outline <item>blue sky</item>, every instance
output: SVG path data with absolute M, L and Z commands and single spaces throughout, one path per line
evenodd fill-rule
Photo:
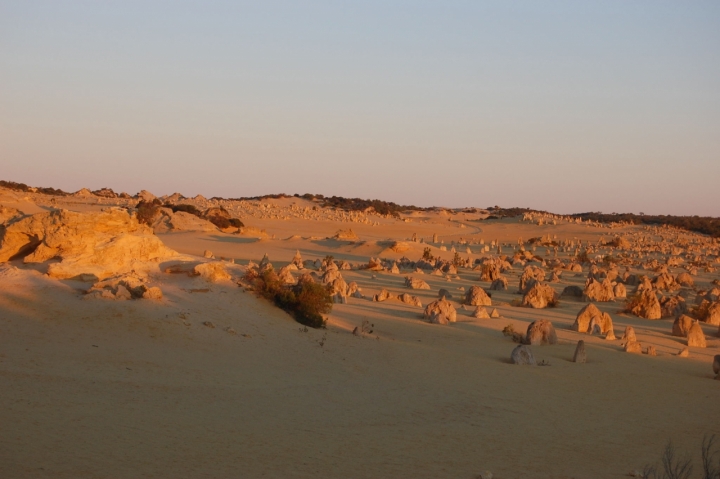
M 0 178 L 69 190 L 106 187 L 132 193 L 145 188 L 155 193 L 235 197 L 284 192 L 379 198 L 404 204 L 458 206 L 527 206 L 559 212 L 602 211 L 720 215 L 720 2 L 607 1 L 527 2 L 365 2 L 0 1 Z

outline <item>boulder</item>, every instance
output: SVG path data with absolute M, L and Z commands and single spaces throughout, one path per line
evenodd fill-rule
M 699 323 L 694 322 L 690 328 L 688 332 L 687 339 L 687 343 L 688 347 L 706 348 L 706 341 L 704 333 Z
M 473 306 L 490 306 L 492 303 L 491 298 L 487 294 L 481 287 L 477 286 L 473 286 L 467 291 L 465 299 L 465 304 Z
M 672 329 L 672 335 L 679 337 L 687 337 L 688 333 L 694 322 L 694 320 L 689 316 L 685 315 L 681 315 L 674 321 Z
M 654 291 L 648 289 L 641 292 L 632 300 L 628 308 L 629 312 L 639 317 L 647 319 L 661 319 L 662 315 L 662 308 Z
M 545 308 L 549 306 L 553 307 L 557 305 L 558 301 L 558 296 L 555 290 L 549 284 L 535 283 L 525 294 L 522 300 L 522 305 L 525 306 L 540 309 Z
M 179 255 L 174 251 L 168 248 L 154 235 L 149 227 L 141 224 L 124 209 L 110 208 L 98 213 L 78 213 L 62 210 L 40 213 L 22 218 L 0 229 L 0 263 L 13 258 L 24 257 L 24 263 L 41 263 L 51 260 L 60 260 L 48 266 L 48 276 L 60 279 L 74 278 L 94 282 L 126 272 L 156 270 L 158 261 Z
M 201 263 L 195 266 L 193 270 L 193 275 L 202 277 L 204 279 L 209 282 L 217 282 L 231 279 L 231 275 L 226 270 L 224 262 L 209 262 L 207 263 Z
M 405 286 L 414 289 L 430 289 L 429 284 L 422 280 L 418 279 L 409 276 L 405 278 Z
M 532 351 L 528 346 L 524 345 L 519 345 L 514 348 L 511 354 L 511 360 L 513 364 L 520 365 L 528 365 L 535 366 L 536 362 L 532 353 Z
M 676 282 L 682 286 L 689 287 L 693 287 L 694 285 L 694 281 L 692 277 L 689 273 L 685 272 L 681 272 L 683 273 L 679 273 L 675 280 Z
M 586 363 L 587 359 L 585 345 L 584 341 L 580 340 L 577 344 L 576 349 L 572 361 L 576 363 Z
M 557 344 L 557 336 L 554 328 L 551 322 L 545 319 L 541 319 L 533 322 L 529 325 L 526 333 L 525 342 L 527 344 L 533 345 L 542 344 Z
M 485 307 L 481 306 L 477 306 L 475 310 L 474 311 L 472 316 L 477 319 L 490 319 L 490 316 L 487 311 Z
M 385 289 L 382 289 L 379 293 L 373 296 L 373 301 L 377 302 L 381 302 L 395 298 L 393 297 L 395 296 Z
M 416 296 L 413 296 L 407 293 L 403 293 L 398 296 L 398 300 L 406 304 L 408 304 L 412 306 L 422 307 L 422 303 L 420 299 Z
M 491 290 L 507 290 L 508 288 L 508 281 L 506 277 L 502 276 L 501 276 L 494 280 L 493 280 L 489 288 Z
M 424 318 L 433 322 L 432 320 L 434 316 L 441 315 L 449 322 L 455 322 L 457 317 L 456 310 L 450 302 L 444 299 L 439 299 L 428 304 L 424 311 Z
M 627 297 L 627 291 L 626 287 L 623 283 L 619 283 L 614 286 L 614 288 L 613 292 L 616 299 L 626 299 Z

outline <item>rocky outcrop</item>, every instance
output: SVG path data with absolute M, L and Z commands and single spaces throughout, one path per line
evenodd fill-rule
M 60 260 L 48 266 L 48 275 L 59 279 L 72 278 L 93 282 L 126 272 L 149 270 L 161 260 L 177 256 L 176 252 L 168 248 L 154 235 L 149 227 L 141 224 L 124 209 L 111 208 L 99 213 L 78 213 L 61 210 L 37 214 L 26 217 L 0 229 L 0 263 L 16 257 L 24 257 L 25 263 L 41 263 L 51 260 Z
M 662 315 L 662 309 L 655 292 L 651 290 L 643 290 L 640 294 L 635 297 L 628 306 L 628 311 L 636 316 L 647 319 L 661 319 Z
M 405 278 L 405 286 L 414 289 L 430 289 L 430 286 L 423 280 L 415 278 L 409 276 Z
M 549 284 L 536 283 L 527 291 L 522 300 L 522 305 L 525 306 L 539 309 L 556 306 L 559 300 L 556 292 Z
M 590 303 L 582 309 L 578 314 L 575 321 L 571 327 L 574 330 L 583 333 L 588 333 L 592 334 L 596 333 L 603 334 L 607 334 L 613 330 L 613 325 L 612 320 L 609 314 L 601 312 L 594 304 Z
M 477 286 L 472 286 L 467 292 L 465 298 L 465 304 L 473 306 L 490 306 L 492 303 L 491 299 L 485 291 L 481 287 Z
M 411 295 L 407 293 L 403 293 L 398 296 L 398 300 L 404 303 L 409 305 L 418 307 L 422 307 L 422 303 L 420 299 L 416 296 Z
M 161 233 L 187 231 L 212 232 L 220 231 L 215 225 L 205 219 L 200 218 L 192 214 L 181 211 L 174 212 L 169 208 L 159 208 L 160 214 L 155 217 L 152 223 L 152 228 L 155 233 Z
M 684 315 L 680 315 L 673 323 L 672 331 L 672 335 L 678 337 L 687 337 L 688 333 L 694 322 L 694 321 L 690 316 Z
M 604 302 L 613 301 L 615 297 L 613 286 L 608 277 L 602 283 L 595 279 L 590 279 L 586 285 L 582 296 L 584 301 L 593 301 Z
M 483 306 L 477 306 L 472 315 L 473 318 L 480 319 L 490 319 L 490 315 L 488 314 L 487 309 Z
M 201 263 L 195 266 L 193 270 L 193 276 L 199 276 L 209 282 L 213 283 L 231 279 L 231 275 L 227 271 L 224 262 L 215 262 Z
M 449 322 L 456 322 L 457 317 L 457 313 L 455 308 L 449 301 L 442 299 L 431 302 L 427 305 L 424 311 L 424 318 L 432 323 L 445 324 Z
M 688 332 L 687 339 L 687 343 L 688 347 L 706 348 L 706 341 L 704 333 L 699 323 L 693 323 Z
M 534 266 L 530 265 L 525 268 L 520 278 L 519 287 L 519 294 L 525 294 L 532 288 L 535 283 L 545 281 L 545 272 L 541 268 Z

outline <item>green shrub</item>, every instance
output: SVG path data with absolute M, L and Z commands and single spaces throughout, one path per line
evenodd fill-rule
M 292 315 L 296 321 L 303 325 L 315 328 L 324 328 L 326 320 L 321 316 L 330 312 L 332 307 L 332 299 L 329 287 L 309 281 L 300 281 L 296 286 L 289 286 L 282 283 L 275 272 L 271 270 L 259 274 L 251 268 L 244 276 L 244 280 L 252 284 L 256 293 L 260 296 L 271 301 L 277 306 Z

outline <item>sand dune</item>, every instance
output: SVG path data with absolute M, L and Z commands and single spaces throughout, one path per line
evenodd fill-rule
M 470 286 L 490 287 L 475 269 L 461 267 L 455 275 L 401 269 L 400 274 L 356 268 L 375 256 L 390 261 L 419 260 L 425 248 L 450 261 L 453 247 L 469 261 L 498 254 L 483 249 L 496 239 L 511 257 L 519 241 L 544 236 L 596 245 L 601 237 L 640 237 L 695 238 L 692 234 L 630 226 L 609 227 L 560 221 L 538 225 L 537 218 L 479 221 L 479 214 L 412 213 L 399 220 L 370 213 L 351 215 L 336 211 L 313 211 L 306 200 L 289 198 L 225 206 L 248 226 L 266 230 L 268 238 L 260 239 L 238 234 L 195 231 L 157 234 L 165 246 L 183 255 L 180 260 L 193 265 L 225 259 L 231 279 L 209 282 L 201 276 L 163 273 L 170 263 L 164 260 L 147 273 L 147 283 L 162 289 L 162 299 L 109 300 L 85 294 L 92 284 L 71 279 L 50 279 L 42 265 L 27 264 L 20 257 L 0 265 L 0 476 L 70 478 L 81 477 L 354 477 L 475 478 L 489 470 L 495 478 L 580 478 L 621 477 L 657 459 L 668 438 L 695 453 L 704 434 L 720 433 L 719 381 L 713 380 L 712 359 L 720 350 L 719 326 L 700 322 L 708 347 L 691 349 L 687 359 L 676 356 L 687 340 L 671 335 L 673 318 L 649 320 L 622 313 L 623 300 L 595 303 L 600 311 L 610 313 L 618 340 L 576 332 L 570 328 L 586 302 L 563 296 L 555 309 L 517 308 L 521 263 L 506 271 L 509 290 L 489 291 L 500 318 L 475 320 L 472 307 L 460 304 Z M 346 282 L 356 281 L 364 298 L 349 297 L 346 304 L 334 304 L 326 329 L 305 328 L 281 310 L 236 284 L 247 264 L 268 255 L 276 269 L 288 264 L 297 250 L 306 261 L 330 256 L 355 266 L 341 272 Z M 509 362 L 515 343 L 501 332 L 509 324 L 522 333 L 533 320 L 550 319 L 558 334 L 558 345 L 531 347 L 536 358 L 549 366 L 523 367 Z M 0 204 L 31 214 L 60 207 L 83 213 L 125 203 L 119 199 L 55 198 L 0 190 Z M 384 289 L 393 294 L 412 293 L 425 305 L 436 299 L 442 287 L 452 295 L 458 321 L 445 326 L 424 322 L 421 308 L 392 300 L 374 303 L 370 298 Z M 643 347 L 654 346 L 658 356 L 624 353 L 620 336 L 627 325 L 633 326 Z M 692 307 L 697 291 L 710 289 L 719 273 L 700 269 L 693 277 L 696 288 L 682 287 Z M 565 270 L 552 286 L 559 293 L 568 286 L 584 287 L 590 266 L 577 273 Z M 678 255 L 649 252 L 629 270 L 655 277 L 639 263 Z M 586 341 L 587 364 L 571 363 L 578 340 Z M 408 274 L 428 282 L 430 290 L 406 288 Z M 338 230 L 351 228 L 359 238 L 353 241 L 332 239 Z M 396 241 L 406 242 L 410 249 L 398 253 L 389 248 Z M 549 261 L 555 254 L 539 246 L 535 253 Z M 365 320 L 373 333 L 352 335 Z M 566 263 L 574 252 L 564 250 L 558 257 Z M 669 267 L 674 276 L 685 269 Z M 202 257 L 208 249 L 216 260 Z M 429 244 L 436 233 L 441 243 Z

